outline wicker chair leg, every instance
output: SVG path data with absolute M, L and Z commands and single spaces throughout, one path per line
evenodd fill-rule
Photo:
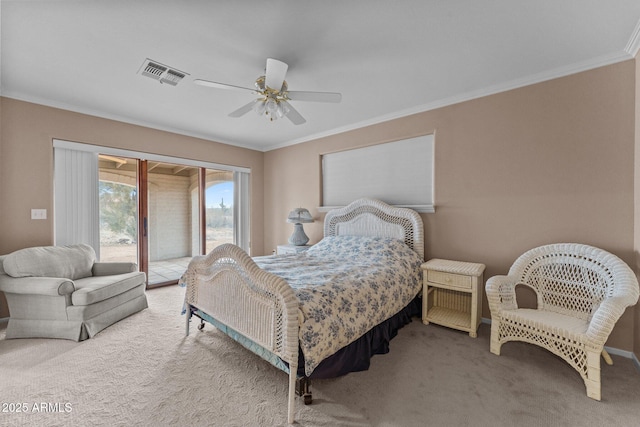
M 595 400 L 600 401 L 601 399 L 601 382 L 600 363 L 601 351 L 587 351 L 587 378 L 584 380 L 586 388 L 587 396 Z
M 499 330 L 500 328 L 500 323 L 497 319 L 493 319 L 491 325 L 490 349 L 490 352 L 494 354 L 499 356 L 500 354 L 501 347 Z
M 608 352 L 604 349 L 602 351 L 602 356 L 606 363 L 611 366 L 612 364 L 613 366 L 613 361 L 611 357 Z

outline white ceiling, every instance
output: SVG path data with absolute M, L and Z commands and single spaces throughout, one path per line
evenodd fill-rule
M 1 44 L 0 92 L 8 97 L 264 151 L 410 114 L 632 58 L 640 46 L 640 0 L 348 0 L 301 1 L 123 0 L 66 1 L 0 0 Z M 286 79 L 291 90 L 342 92 L 341 104 L 291 102 L 308 122 L 296 127 L 287 119 L 270 122 L 252 112 L 238 119 L 226 115 L 255 98 L 250 92 L 236 92 L 197 86 L 192 80 L 203 79 L 249 87 L 263 73 L 268 56 L 290 64 Z M 146 57 L 190 74 L 177 86 L 163 85 L 138 73 Z

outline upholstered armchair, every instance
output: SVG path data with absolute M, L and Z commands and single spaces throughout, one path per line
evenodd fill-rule
M 94 249 L 87 245 L 69 245 L 26 248 L 0 257 L 0 291 L 4 291 L 9 308 L 10 316 L 5 338 L 60 338 L 80 341 L 91 337 L 112 324 L 147 307 L 147 301 L 145 293 L 146 274 L 138 271 L 136 263 L 97 263 Z
M 562 358 L 581 374 L 585 384 L 587 395 L 596 400 L 601 400 L 600 358 L 608 337 L 617 321 L 627 308 L 637 303 L 639 295 L 639 286 L 635 275 L 628 265 L 616 256 L 601 249 L 581 244 L 553 244 L 532 249 L 520 256 L 511 267 L 507 276 L 495 276 L 486 281 L 486 292 L 492 317 L 490 351 L 499 356 L 502 344 L 511 341 L 522 341 L 543 347 Z M 537 309 L 518 308 L 515 289 L 518 284 L 531 288 L 537 296 Z

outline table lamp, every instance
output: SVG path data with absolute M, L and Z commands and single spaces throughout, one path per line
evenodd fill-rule
M 305 234 L 302 223 L 310 223 L 314 222 L 313 218 L 308 210 L 304 208 L 296 208 L 288 214 L 287 222 L 294 224 L 294 231 L 288 240 L 289 244 L 297 246 L 302 246 L 306 244 L 309 240 L 308 236 Z

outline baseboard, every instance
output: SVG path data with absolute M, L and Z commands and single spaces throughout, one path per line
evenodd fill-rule
M 621 356 L 626 358 L 631 359 L 637 371 L 640 373 L 640 362 L 637 357 L 633 352 L 623 350 L 611 347 L 605 346 L 604 349 L 610 354 Z M 482 317 L 480 322 L 489 325 L 491 324 L 491 319 Z
M 619 349 L 611 347 L 605 346 L 604 349 L 610 354 L 621 356 L 629 359 L 633 359 L 634 355 L 632 352 Z
M 9 317 L 4 317 L 6 318 L 0 318 L 0 324 L 3 323 L 8 323 L 9 319 Z
M 637 371 L 640 373 L 640 362 L 635 353 L 632 353 L 632 361 Z

